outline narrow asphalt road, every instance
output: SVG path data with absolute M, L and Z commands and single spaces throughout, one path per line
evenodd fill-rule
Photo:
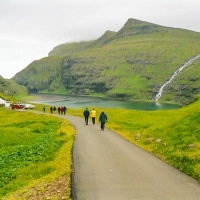
M 73 150 L 74 171 L 73 182 L 74 199 L 79 200 L 200 200 L 200 183 L 187 175 L 172 167 L 156 157 L 124 139 L 116 133 L 109 130 L 101 131 L 99 124 L 92 125 L 89 121 L 89 125 L 85 125 L 84 120 L 85 119 L 67 115 L 63 117 L 68 119 L 72 125 L 76 127 L 77 133 Z

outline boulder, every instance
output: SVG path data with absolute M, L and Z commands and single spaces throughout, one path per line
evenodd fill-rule
M 154 141 L 158 144 L 162 143 L 162 139 L 156 139 L 156 141 Z
M 154 138 L 146 138 L 146 142 L 150 142 L 150 143 L 154 142 Z
M 188 148 L 196 148 L 196 145 L 195 144 L 191 144 L 186 147 Z

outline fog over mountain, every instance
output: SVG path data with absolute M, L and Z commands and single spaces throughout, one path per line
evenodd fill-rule
M 163 26 L 152 23 L 130 18 L 122 27 L 118 32 L 107 31 L 100 37 L 95 40 L 80 42 L 64 43 L 55 47 L 50 51 L 48 56 L 33 62 L 24 69 L 17 73 L 12 79 L 18 83 L 27 87 L 30 92 L 37 93 L 37 92 L 46 93 L 77 95 L 93 95 L 136 100 L 150 100 L 157 99 L 156 95 L 164 83 L 170 82 L 165 89 L 165 91 L 160 93 L 161 101 L 171 101 L 186 104 L 194 101 L 195 95 L 200 93 L 200 70 L 199 66 L 200 58 L 200 33 L 183 29 Z M 182 71 L 181 67 L 188 62 L 192 63 Z M 176 77 L 171 82 L 171 76 L 176 72 Z M 181 70 L 181 73 L 177 74 Z
M 33 61 L 45 57 L 52 48 L 59 44 L 67 42 L 82 41 L 95 39 L 99 37 L 107 30 L 118 31 L 128 18 L 133 18 L 158 24 L 165 26 L 182 28 L 200 32 L 200 26 L 199 24 L 200 14 L 199 10 L 200 6 L 200 1 L 196 0 L 161 0 L 112 0 L 76 0 L 72 1 L 60 0 L 36 0 L 32 1 L 20 0 L 10 0 L 8 1 L 0 1 L 0 26 L 1 30 L 0 35 L 0 74 L 5 78 L 11 78 L 18 72 L 26 67 Z

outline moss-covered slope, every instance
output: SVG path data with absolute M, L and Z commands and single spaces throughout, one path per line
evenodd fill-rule
M 156 95 L 159 89 L 172 74 L 191 58 L 200 53 L 200 33 L 186 30 L 166 27 L 133 19 L 129 19 L 119 32 L 106 31 L 99 39 L 93 41 L 74 43 L 68 43 L 57 46 L 49 53 L 49 57 L 33 62 L 25 69 L 16 75 L 13 80 L 28 87 L 30 91 L 40 92 L 44 91 L 49 92 L 54 92 L 60 88 L 63 93 L 80 95 L 87 94 L 92 95 L 96 94 L 106 96 L 120 98 L 129 98 L 137 100 L 152 100 Z M 195 63 L 183 70 L 181 74 L 184 78 L 178 77 L 169 85 L 167 90 L 163 95 L 161 100 L 178 102 L 184 104 L 193 101 L 195 94 L 199 93 L 198 89 L 193 88 L 200 88 L 200 84 L 198 80 L 200 70 L 199 66 L 200 62 L 198 58 Z M 188 94 L 188 82 L 190 86 Z M 181 93 L 176 92 L 181 89 Z M 196 78 L 194 80 L 194 73 Z
M 4 98 L 3 97 L 2 94 L 6 96 L 11 96 L 20 95 L 18 94 L 26 96 L 28 95 L 28 89 L 24 86 L 19 85 L 15 82 L 13 80 L 5 79 L 1 76 L 0 77 L 0 97 Z

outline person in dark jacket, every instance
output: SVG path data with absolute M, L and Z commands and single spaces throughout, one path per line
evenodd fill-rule
M 60 105 L 58 108 L 58 113 L 60 116 Z
M 99 121 L 101 122 L 101 130 L 103 130 L 104 132 L 105 127 L 105 123 L 106 123 L 108 118 L 107 117 L 107 116 L 104 112 L 103 110 L 99 117 Z
M 43 108 L 43 112 L 45 113 L 46 109 L 45 105 Z
M 90 113 L 88 109 L 87 107 L 83 114 L 85 118 L 85 122 L 87 126 L 88 124 L 88 120 Z
M 56 106 L 54 106 L 53 109 L 54 110 L 54 114 L 56 114 Z
M 66 106 L 64 106 L 64 116 L 66 114 L 66 110 L 67 110 Z
M 53 107 L 51 105 L 50 109 L 51 115 L 53 112 Z

